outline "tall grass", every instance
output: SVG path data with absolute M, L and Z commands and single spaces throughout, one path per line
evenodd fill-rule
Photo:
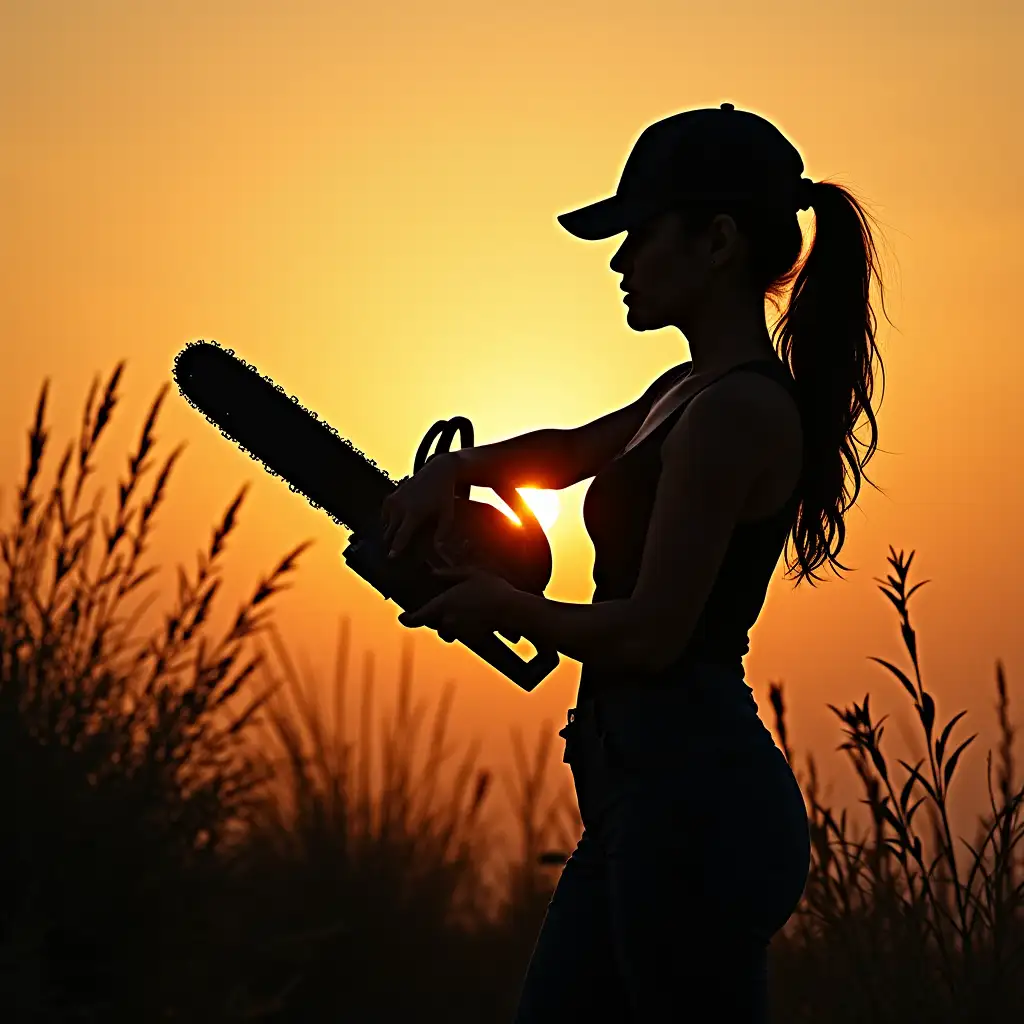
M 45 420 L 48 387 L 43 384 L 29 438 L 28 462 L 11 526 L 0 534 L 0 815 L 4 837 L 0 847 L 0 1003 L 11 1020 L 153 1020 L 153 1007 L 187 1007 L 188 997 L 217 966 L 195 952 L 218 886 L 259 802 L 260 766 L 247 750 L 242 732 L 262 698 L 240 702 L 258 660 L 245 657 L 248 642 L 263 624 L 262 612 L 304 547 L 295 548 L 257 588 L 218 642 L 210 641 L 209 618 L 220 583 L 219 562 L 243 500 L 244 488 L 230 504 L 193 576 L 179 568 L 176 599 L 161 629 L 138 642 L 132 632 L 147 603 L 127 614 L 124 606 L 156 571 L 141 564 L 180 447 L 163 460 L 146 492 L 142 485 L 153 466 L 154 427 L 166 388 L 155 399 L 119 486 L 111 518 L 101 516 L 98 500 L 82 509 L 85 484 L 94 471 L 96 454 L 117 403 L 122 363 L 100 393 L 97 380 L 88 394 L 78 441 L 64 449 L 52 484 L 43 489 L 41 474 L 49 441 Z
M 95 382 L 86 403 L 79 440 L 64 451 L 52 483 L 43 488 L 47 387 L 40 395 L 12 525 L 0 533 L 0 1001 L 4 1021 L 375 1022 L 416 1020 L 507 1021 L 555 880 L 549 868 L 563 861 L 582 828 L 565 772 L 552 788 L 554 729 L 545 725 L 532 753 L 513 731 L 516 779 L 504 779 L 519 836 L 499 834 L 489 816 L 497 786 L 475 743 L 446 771 L 455 749 L 446 736 L 452 691 L 441 692 L 421 750 L 427 708 L 412 702 L 412 639 L 404 636 L 394 709 L 377 723 L 374 716 L 374 656 L 365 655 L 355 728 L 349 724 L 350 622 L 342 619 L 334 684 L 301 674 L 266 612 L 306 545 L 297 546 L 257 587 L 221 637 L 210 639 L 222 554 L 237 521 L 245 488 L 231 502 L 194 574 L 178 570 L 176 595 L 160 629 L 136 638 L 147 600 L 128 608 L 156 571 L 141 564 L 180 447 L 156 466 L 153 433 L 164 390 L 151 407 L 108 518 L 82 505 L 96 450 L 117 403 L 120 365 L 102 390 Z M 999 772 L 994 787 L 989 754 L 990 806 L 972 842 L 954 839 L 949 812 L 949 786 L 973 739 L 952 738 L 964 711 L 939 726 L 935 699 L 923 684 L 908 610 L 910 558 L 890 554 L 894 572 L 881 587 L 897 611 L 910 668 L 877 659 L 914 704 L 928 753 L 915 764 L 888 758 L 868 701 L 835 712 L 845 733 L 844 750 L 863 785 L 871 824 L 865 837 L 824 804 L 813 757 L 803 780 L 813 837 L 812 870 L 802 906 L 772 947 L 774 1007 L 779 1021 L 980 1021 L 1014 1019 L 1024 1010 L 1020 785 L 1015 781 L 1006 679 L 998 665 Z M 769 688 L 778 740 L 792 763 L 781 684 Z

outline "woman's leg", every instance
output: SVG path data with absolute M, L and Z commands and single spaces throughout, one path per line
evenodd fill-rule
M 514 1024 L 623 1024 L 631 1020 L 624 990 L 618 979 L 609 923 L 608 878 L 604 857 L 597 840 L 585 832 L 564 868 L 548 907 L 523 984 Z
M 590 707 L 570 709 L 561 736 L 566 740 L 564 762 L 570 766 L 584 830 L 579 843 L 563 869 L 545 916 L 521 991 L 515 1024 L 623 1024 L 630 1020 L 627 996 L 618 974 L 610 926 L 609 884 L 603 828 L 603 805 L 607 790 L 603 748 Z
M 626 797 L 616 816 L 616 826 L 610 839 L 608 877 L 612 934 L 616 959 L 628 993 L 631 1022 L 723 1020 L 742 1024 L 761 1024 L 766 1018 L 766 941 L 729 921 L 728 897 L 716 865 L 709 862 L 707 845 L 692 829 L 700 826 L 699 810 L 691 808 L 684 823 L 668 820 L 674 808 L 657 801 L 654 792 Z
M 767 1019 L 767 944 L 795 907 L 805 882 L 808 853 L 805 808 L 780 751 L 697 760 L 684 769 L 666 762 L 659 773 L 623 777 L 608 815 L 607 852 L 612 935 L 621 976 L 627 989 L 633 1021 L 727 1020 L 739 1024 L 763 1024 Z

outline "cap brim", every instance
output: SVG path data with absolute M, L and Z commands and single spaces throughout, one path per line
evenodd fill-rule
M 619 195 L 612 196 L 576 210 L 561 214 L 556 218 L 563 228 L 575 236 L 587 240 L 597 240 L 607 238 L 627 230 L 636 221 L 637 211 Z

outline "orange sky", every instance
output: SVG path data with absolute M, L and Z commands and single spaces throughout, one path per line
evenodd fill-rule
M 893 331 L 883 318 L 879 337 L 887 374 L 879 453 L 867 469 L 886 494 L 867 488 L 848 520 L 847 579 L 794 591 L 778 569 L 747 660 L 748 677 L 770 723 L 766 682 L 784 680 L 794 747 L 815 750 L 839 792 L 849 792 L 838 723 L 826 707 L 874 693 L 873 706 L 898 713 L 883 742 L 902 757 L 903 691 L 868 656 L 903 659 L 895 615 L 872 578 L 885 574 L 888 545 L 917 550 L 914 579 L 932 579 L 911 604 L 925 668 L 943 719 L 965 706 L 979 739 L 966 756 L 968 788 L 977 792 L 993 735 L 994 660 L 1005 659 L 1018 720 L 1024 723 L 1024 644 L 1019 627 L 1024 569 L 1019 509 L 1024 490 L 1017 405 L 1024 366 L 1012 301 L 1022 275 L 1020 6 L 1016 0 L 722 4 L 527 2 L 487 5 L 461 0 L 352 5 L 309 0 L 140 4 L 123 0 L 0 0 L 1 337 L 0 469 L 5 517 L 25 461 L 25 434 L 43 376 L 50 377 L 54 447 L 76 428 L 90 377 L 129 361 L 100 476 L 109 489 L 179 348 L 200 337 L 232 347 L 337 427 L 395 477 L 409 473 L 417 442 L 435 419 L 462 413 L 472 419 L 479 444 L 544 426 L 572 427 L 627 403 L 688 351 L 678 331 L 632 333 L 608 261 L 621 239 L 584 243 L 559 228 L 555 215 L 612 192 L 632 142 L 647 124 L 678 110 L 728 101 L 771 117 L 803 152 L 809 176 L 850 183 L 881 220 Z M 313 537 L 294 588 L 279 599 L 277 620 L 293 648 L 329 671 L 339 616 L 352 613 L 357 657 L 374 650 L 388 687 L 398 662 L 396 610 L 339 562 L 346 535 L 226 442 L 172 391 L 158 429 L 163 452 L 187 441 L 150 553 L 170 584 L 172 563 L 189 565 L 241 483 L 253 485 L 228 555 L 225 614 L 292 545 Z M 463 737 L 480 736 L 489 763 L 510 764 L 509 727 L 559 726 L 575 694 L 579 664 L 567 659 L 536 693 L 527 696 L 464 650 L 420 628 L 414 634 L 421 696 L 449 677 L 458 682 L 453 721 Z M 590 599 L 592 550 L 580 517 L 587 481 L 566 491 L 551 537 L 556 565 L 548 596 L 565 602 Z

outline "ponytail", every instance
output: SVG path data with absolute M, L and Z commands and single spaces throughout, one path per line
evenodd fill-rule
M 798 567 L 797 584 L 805 577 L 814 587 L 815 568 L 828 561 L 836 571 L 849 568 L 837 560 L 846 536 L 843 516 L 857 500 L 862 477 L 875 486 L 863 470 L 877 449 L 878 429 L 871 403 L 875 384 L 873 361 L 877 359 L 884 393 L 884 368 L 875 342 L 876 318 L 870 299 L 871 280 L 875 277 L 884 313 L 884 297 L 875 245 L 865 210 L 851 193 L 837 183 L 815 182 L 809 192 L 815 216 L 813 239 L 805 260 L 768 285 L 774 296 L 792 282 L 789 304 L 771 333 L 780 357 L 788 364 L 796 384 L 803 422 L 804 460 L 800 484 L 798 516 L 790 537 L 796 550 L 796 560 L 786 559 L 787 575 Z M 866 446 L 854 433 L 862 413 L 867 421 L 870 437 Z

